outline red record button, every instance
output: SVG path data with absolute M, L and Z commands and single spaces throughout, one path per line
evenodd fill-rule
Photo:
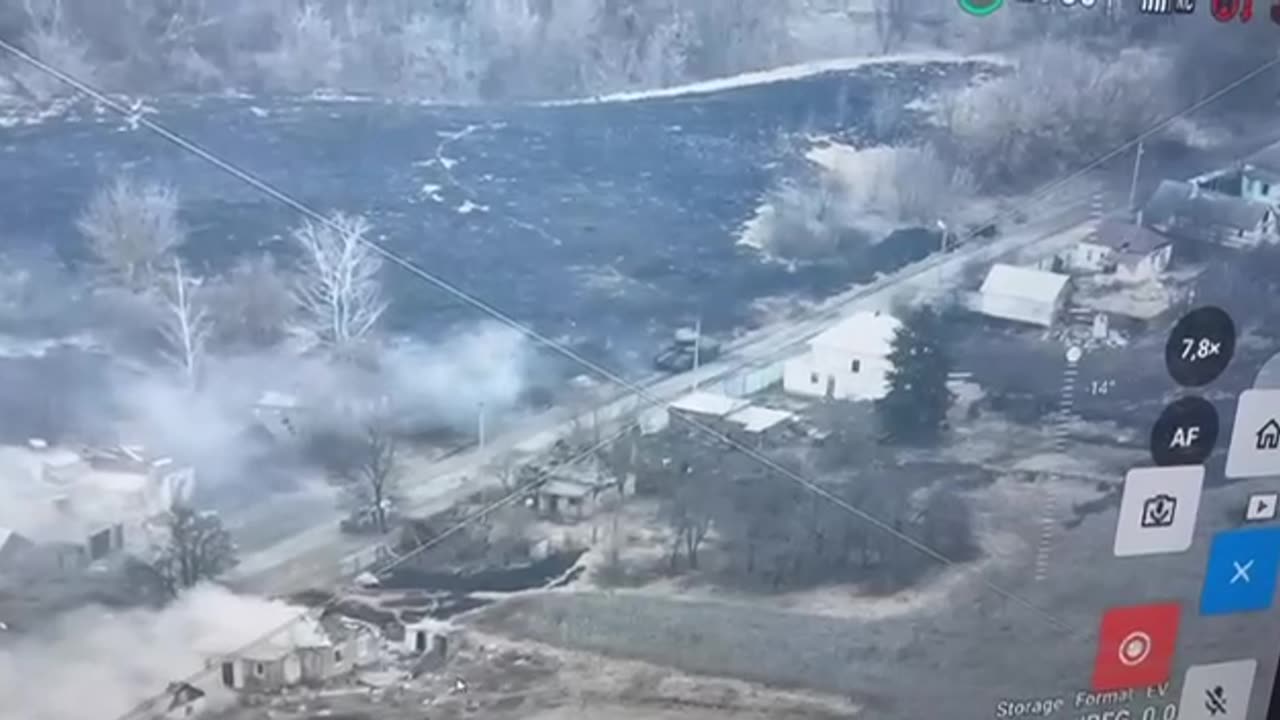
M 1111 608 L 1103 615 L 1099 635 L 1099 641 L 1091 688 L 1097 692 L 1154 686 L 1169 680 L 1175 650 L 1181 607 L 1176 603 Z

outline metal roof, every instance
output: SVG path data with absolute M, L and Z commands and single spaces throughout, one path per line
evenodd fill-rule
M 794 417 L 794 413 L 768 408 L 756 406 L 748 406 L 731 414 L 726 418 L 730 421 L 740 425 L 748 432 L 756 433 L 765 431 Z
M 997 295 L 1020 298 L 1051 303 L 1056 301 L 1069 280 L 1067 275 L 1025 267 L 1020 267 L 1004 264 L 994 264 L 980 288 L 983 295 Z
M 739 409 L 748 404 L 746 401 L 714 393 L 699 391 L 695 391 L 672 402 L 668 407 L 683 412 L 718 417 L 723 417 Z

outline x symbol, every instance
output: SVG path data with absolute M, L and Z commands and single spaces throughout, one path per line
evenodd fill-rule
M 1234 561 L 1232 563 L 1234 567 L 1234 574 L 1232 579 L 1229 584 L 1233 584 L 1242 579 L 1246 583 L 1250 582 L 1249 571 L 1255 562 L 1252 559 L 1242 565 L 1241 563 Z

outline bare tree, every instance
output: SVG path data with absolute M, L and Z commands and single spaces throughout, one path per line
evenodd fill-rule
M 183 590 L 194 586 L 203 580 L 215 578 L 235 565 L 237 561 L 235 544 L 218 515 L 212 512 L 200 512 L 190 507 L 179 504 L 172 507 L 165 519 L 166 541 L 158 557 L 152 564 L 152 569 L 165 586 L 171 596 L 175 596 Z
M 714 505 L 716 501 L 713 477 L 690 475 L 673 487 L 662 504 L 661 513 L 672 531 L 672 545 L 669 561 L 672 573 L 677 569 L 680 552 L 684 550 L 690 569 L 698 569 L 698 551 L 712 528 Z
M 90 251 L 110 281 L 136 292 L 151 288 L 155 273 L 186 240 L 186 230 L 179 217 L 179 195 L 172 186 L 158 183 L 137 181 L 127 176 L 119 176 L 92 196 L 87 208 L 76 224 L 88 241 Z
M 282 340 L 295 306 L 288 283 L 270 253 L 239 259 L 228 274 L 214 288 L 214 308 L 222 342 L 260 347 L 271 346 Z
M 364 433 L 355 450 L 353 461 L 340 478 L 345 484 L 346 498 L 352 513 L 351 521 L 358 530 L 368 527 L 385 534 L 389 528 L 390 512 L 398 497 L 399 483 L 402 467 L 398 443 L 387 422 L 375 419 L 365 423 Z
M 886 54 L 906 41 L 910 30 L 911 20 L 910 13 L 907 8 L 909 0 L 874 0 L 873 7 L 874 23 L 877 39 L 879 43 L 881 53 Z
M 371 227 L 363 217 L 335 213 L 327 223 L 306 222 L 291 234 L 302 253 L 300 276 L 294 294 L 300 317 L 292 331 L 311 347 L 320 347 L 339 354 L 346 353 L 368 336 L 387 308 L 378 276 L 382 267 L 382 258 L 368 245 L 366 237 Z
M 189 386 L 194 387 L 198 380 L 208 339 L 213 329 L 213 325 L 202 300 L 198 297 L 199 281 L 185 275 L 180 259 L 174 258 L 172 262 L 172 272 L 161 289 L 163 313 L 159 331 L 165 345 L 164 354 L 182 373 Z

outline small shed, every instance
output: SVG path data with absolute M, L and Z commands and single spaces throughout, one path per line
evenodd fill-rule
M 991 269 L 983 283 L 978 294 L 976 310 L 981 314 L 997 319 L 1048 328 L 1054 325 L 1067 300 L 1070 279 L 1067 275 L 1029 268 L 996 263 Z
M 406 624 L 403 643 L 403 650 L 407 653 L 417 655 L 432 653 L 439 655 L 441 659 L 447 657 L 450 646 L 450 639 L 455 632 L 455 628 L 447 623 L 429 617 L 425 617 L 417 621 Z
M 537 512 L 544 517 L 573 520 L 581 520 L 593 512 L 601 487 L 575 479 L 556 478 L 549 481 L 538 489 L 535 499 Z

